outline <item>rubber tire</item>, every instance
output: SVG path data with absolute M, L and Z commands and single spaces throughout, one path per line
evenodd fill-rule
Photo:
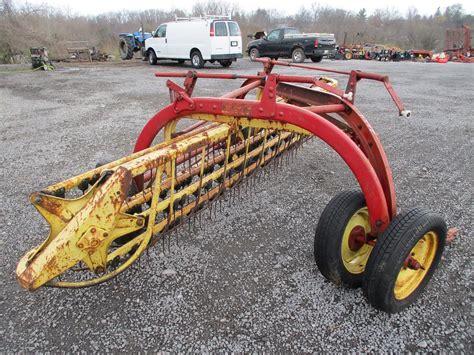
M 122 37 L 119 41 L 119 48 L 120 56 L 122 60 L 128 60 L 133 58 L 134 54 L 134 47 L 130 40 L 127 38 Z
M 198 50 L 194 50 L 191 54 L 190 57 L 191 61 L 191 65 L 195 68 L 198 69 L 202 68 L 204 65 L 204 61 L 201 54 Z M 199 60 L 198 64 L 195 64 L 193 61 L 193 57 L 195 57 L 197 56 Z
M 254 47 L 249 50 L 249 56 L 251 61 L 255 61 L 255 59 L 260 57 L 259 50 L 256 48 Z
M 225 68 L 227 68 L 231 66 L 232 62 L 232 60 L 221 60 L 223 61 L 219 61 L 220 65 Z
M 303 49 L 299 48 L 295 48 L 292 52 L 291 57 L 292 57 L 292 61 L 296 63 L 303 63 L 305 61 L 306 57 L 304 53 Z M 298 53 L 298 51 L 301 55 L 300 60 L 294 60 L 296 59 L 294 57 L 296 53 Z
M 311 61 L 317 63 L 322 61 L 323 57 L 321 56 L 312 56 L 311 59 Z
M 363 292 L 369 303 L 377 309 L 390 313 L 400 312 L 414 302 L 422 292 L 428 283 L 441 259 L 446 239 L 447 227 L 443 219 L 438 215 L 421 208 L 415 208 L 407 212 L 399 214 L 390 224 L 378 240 L 367 262 L 363 283 Z M 394 286 L 399 272 L 406 258 L 419 239 L 429 231 L 434 231 L 438 237 L 438 248 L 430 268 L 419 286 L 413 293 L 403 300 L 397 300 L 394 295 Z
M 353 58 L 353 54 L 350 52 L 345 52 L 343 56 L 344 59 L 347 60 L 351 60 Z
M 149 49 L 148 52 L 148 63 L 151 65 L 156 65 L 157 63 L 157 58 L 155 53 L 153 49 Z
M 325 278 L 337 285 L 353 288 L 361 286 L 364 273 L 356 274 L 351 274 L 345 267 L 341 255 L 341 247 L 344 231 L 350 218 L 360 209 L 367 206 L 362 192 L 358 190 L 351 190 L 349 191 L 344 191 L 335 196 L 326 206 L 320 218 L 316 229 L 314 241 L 314 256 L 318 269 Z

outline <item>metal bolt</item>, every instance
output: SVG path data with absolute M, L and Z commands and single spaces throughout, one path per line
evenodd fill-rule
M 39 195 L 37 195 L 34 200 L 35 203 L 38 204 L 42 201 L 42 197 Z
M 144 223 L 143 219 L 138 219 L 136 223 L 138 226 L 142 226 Z
M 263 108 L 261 106 L 259 109 L 259 112 L 263 112 Z
M 92 227 L 94 228 L 91 228 L 91 233 L 95 233 L 96 232 L 96 228 Z

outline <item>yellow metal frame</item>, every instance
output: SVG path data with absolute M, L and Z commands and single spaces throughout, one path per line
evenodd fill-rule
M 49 187 L 45 190 L 31 195 L 32 203 L 48 222 L 50 226 L 49 236 L 42 244 L 25 255 L 20 261 L 17 268 L 17 276 L 22 287 L 33 290 L 43 285 L 62 287 L 84 287 L 100 283 L 114 277 L 132 264 L 145 250 L 153 236 L 163 231 L 179 217 L 183 217 L 195 211 L 197 206 L 212 199 L 260 166 L 265 164 L 309 133 L 295 126 L 272 121 L 256 120 L 219 115 L 192 115 L 192 119 L 209 121 L 204 132 L 172 138 L 176 125 L 176 120 L 165 127 L 164 134 L 166 141 L 153 147 Z M 192 149 L 202 149 L 198 170 L 176 175 L 176 159 Z M 77 281 L 53 280 L 79 263 L 83 262 L 95 275 L 92 279 Z M 56 197 L 52 195 L 57 189 L 71 190 L 85 180 L 92 181 L 97 174 L 103 174 L 82 197 L 74 199 Z M 132 179 L 151 171 L 156 181 L 134 196 L 128 196 Z M 227 142 L 225 154 L 211 159 L 206 157 L 206 148 L 220 142 Z M 177 211 L 173 209 L 174 201 L 198 192 L 198 198 Z M 110 250 L 113 241 L 122 236 L 142 230 L 140 234 L 114 250 Z M 230 136 L 240 134 L 242 127 L 249 127 L 247 140 L 230 147 Z M 195 174 L 201 177 L 198 182 L 192 183 L 177 192 L 174 188 L 176 184 Z M 201 195 L 200 191 L 203 185 L 223 177 L 223 184 Z M 133 207 L 151 201 L 151 207 L 141 213 L 131 215 L 127 213 Z M 224 160 L 224 167 L 204 176 L 204 169 Z M 229 170 L 246 164 L 241 173 L 231 176 L 226 176 Z M 163 188 L 169 189 L 172 193 L 168 198 L 158 199 Z M 117 258 L 124 262 L 111 272 L 108 268 Z M 156 215 L 167 210 L 167 218 L 156 222 Z M 268 132 L 280 131 L 277 137 L 269 139 Z M 238 152 L 245 152 L 234 159 L 229 158 Z M 259 143 L 255 149 L 249 148 L 252 143 Z M 245 163 L 251 158 L 255 158 L 252 164 Z M 286 140 L 286 145 L 279 145 L 282 139 Z M 270 154 L 266 153 L 267 148 L 273 148 Z

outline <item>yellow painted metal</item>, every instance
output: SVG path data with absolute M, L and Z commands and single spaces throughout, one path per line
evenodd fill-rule
M 435 232 L 430 231 L 421 238 L 412 249 L 409 255 L 420 263 L 421 267 L 417 270 L 404 266 L 400 270 L 395 283 L 394 290 L 394 295 L 397 300 L 403 300 L 410 296 L 419 286 L 429 271 L 438 249 L 438 237 Z
M 126 209 L 147 201 L 151 196 L 151 191 L 148 189 L 128 202 Z M 176 198 L 181 198 L 185 194 L 190 194 L 196 192 L 200 184 L 196 183 L 191 185 L 177 193 Z M 279 135 L 279 139 L 275 138 L 266 143 L 266 147 L 269 148 L 279 145 L 279 140 L 289 138 L 290 133 L 284 132 Z M 229 162 L 227 168 L 228 169 L 238 166 L 243 162 L 243 156 L 242 158 Z M 203 181 L 204 184 L 208 182 L 211 178 L 219 178 L 221 171 L 223 175 L 224 170 L 217 170 L 217 173 L 204 178 Z M 253 157 L 257 154 L 260 154 L 264 149 L 260 147 L 250 153 L 248 157 Z M 166 209 L 169 201 L 163 200 L 158 207 L 159 210 Z M 212 160 L 204 167 L 207 167 L 221 161 L 220 158 L 216 160 Z M 165 180 L 164 185 L 168 187 L 170 186 L 169 180 Z M 237 149 L 225 153 L 230 154 L 236 153 Z M 182 179 L 184 179 L 190 176 L 188 174 L 184 174 Z M 244 149 L 245 145 L 241 144 L 239 149 Z M 272 159 L 276 154 L 275 152 L 271 156 Z M 279 152 L 283 151 L 285 149 L 281 148 Z M 252 140 L 251 143 L 253 143 L 257 140 Z M 231 139 L 229 135 L 227 139 Z M 200 169 L 197 170 L 198 174 Z M 296 141 L 295 139 L 292 143 Z
M 338 84 L 338 80 L 334 79 L 335 78 L 325 77 L 320 77 L 319 80 L 324 82 L 335 88 L 337 88 Z
M 96 175 L 100 174 L 105 169 L 114 171 L 123 164 L 147 155 L 150 153 L 164 148 L 170 146 L 170 144 L 185 140 L 195 135 L 195 132 L 191 131 L 191 132 L 181 135 L 170 140 L 159 143 L 151 147 L 114 161 L 101 166 L 66 180 L 52 185 L 43 190 L 50 193 L 63 188 L 68 190 L 77 186 L 83 179 L 92 179 Z M 210 129 L 221 124 L 212 122 L 206 127 Z
M 176 128 L 178 120 L 171 120 L 173 121 L 167 123 L 163 129 L 164 141 L 167 142 L 171 141 L 172 138 L 174 133 L 176 132 Z M 172 169 L 171 164 L 169 161 L 166 165 L 165 173 L 169 176 L 172 174 L 171 169 Z
M 363 228 L 366 234 L 370 233 L 370 227 L 369 216 L 367 206 L 358 210 L 349 220 L 344 231 L 341 246 L 341 256 L 344 266 L 348 272 L 355 274 L 359 274 L 364 272 L 367 261 L 373 248 L 371 245 L 367 244 L 362 245 L 358 250 L 352 250 L 349 246 L 349 237 L 353 229 L 359 226 Z
M 133 239 L 133 246 L 139 245 L 138 246 L 131 256 L 121 265 L 116 269 L 104 275 L 90 280 L 70 282 L 64 281 L 56 281 L 48 286 L 61 287 L 78 288 L 92 286 L 108 280 L 116 276 L 125 270 L 135 262 L 145 250 L 148 244 L 153 235 L 154 227 L 154 221 L 151 217 L 156 217 L 156 206 L 161 188 L 161 184 L 155 184 L 154 189 L 151 207 L 154 211 L 150 217 L 147 227 L 146 231 L 140 235 L 138 240 Z M 108 254 L 107 262 L 110 262 L 123 254 L 115 252 Z M 157 181 L 161 181 L 163 171 L 163 167 L 159 167 L 157 174 Z M 127 248 L 127 252 L 131 251 Z M 139 243 L 135 242 L 139 241 Z
M 216 122 L 226 123 L 230 125 L 237 125 L 243 127 L 247 127 L 265 129 L 281 130 L 282 131 L 293 132 L 305 135 L 311 136 L 312 134 L 306 130 L 294 125 L 284 123 L 277 121 L 258 119 L 250 119 L 243 117 L 242 118 L 231 116 L 224 115 L 202 114 L 194 114 L 190 116 L 194 119 L 201 120 Z
M 73 199 L 55 197 L 45 193 L 33 193 L 30 200 L 50 225 L 50 234 L 43 244 L 26 254 L 20 261 L 17 268 L 17 276 L 22 287 L 33 290 L 44 284 L 60 287 L 82 287 L 97 284 L 113 277 L 127 268 L 136 260 L 148 245 L 153 236 L 162 231 L 174 221 L 195 211 L 197 206 L 208 201 L 235 184 L 245 175 L 265 164 L 300 139 L 306 132 L 298 129 L 298 137 L 288 131 L 294 127 L 275 122 L 237 118 L 226 116 L 207 115 L 205 119 L 214 122 L 207 125 L 204 132 L 187 134 L 176 138 L 171 138 L 175 126 L 169 125 L 165 137 L 168 141 L 143 151 L 49 187 L 45 191 L 53 191 L 63 187 L 67 192 L 75 187 L 84 179 L 91 179 L 97 174 L 107 172 L 81 198 Z M 91 279 L 76 281 L 59 281 L 54 279 L 82 261 L 96 275 Z M 199 167 L 189 167 L 189 171 L 178 175 L 176 169 L 176 158 L 196 149 L 201 153 Z M 146 172 L 153 172 L 155 180 L 134 196 L 127 196 L 133 178 Z M 197 199 L 176 211 L 173 206 L 175 200 L 197 193 Z M 217 157 L 211 157 L 208 153 L 209 147 L 224 142 L 226 150 Z M 248 136 L 239 143 L 231 144 L 231 136 L 242 132 L 241 127 L 248 127 Z M 241 174 L 225 176 L 230 169 L 246 164 L 249 158 L 254 158 L 252 164 L 245 166 Z M 126 211 L 146 202 L 151 206 L 144 211 L 130 216 Z M 135 232 L 134 237 L 120 246 L 111 247 L 113 242 L 120 237 Z M 200 179 L 176 190 L 176 183 L 198 174 Z M 212 181 L 222 181 L 220 185 L 201 194 L 202 187 Z M 213 166 L 216 162 L 225 163 L 220 168 L 204 175 L 205 168 Z M 159 199 L 160 191 L 165 188 L 171 191 L 170 197 Z M 166 210 L 168 218 L 156 221 L 157 214 Z M 267 136 L 276 129 L 285 131 L 278 133 L 278 138 Z M 122 263 L 117 268 L 109 269 L 116 259 Z M 249 149 L 254 143 L 260 143 L 256 148 Z M 280 145 L 281 138 L 286 140 L 285 145 Z M 195 119 L 203 119 L 202 115 L 196 115 Z M 265 149 L 274 147 L 268 154 Z M 237 153 L 235 160 L 229 158 Z
M 21 259 L 17 269 L 17 276 L 21 285 L 26 288 L 33 290 L 72 267 L 79 261 L 84 261 L 93 271 L 98 272 L 105 270 L 106 262 L 106 251 L 113 240 L 123 235 L 140 229 L 144 222 L 142 217 L 128 215 L 120 213 L 120 209 L 126 196 L 131 179 L 131 173 L 123 168 L 119 168 L 116 173 L 99 186 L 80 210 L 76 212 L 58 233 L 53 237 L 48 238 L 48 242 L 43 244 L 40 249 L 35 249 L 35 254 L 32 258 L 30 252 Z M 56 214 L 53 209 L 49 210 L 48 221 L 56 232 L 62 225 L 57 223 L 58 216 L 62 216 L 66 210 L 72 211 L 64 200 L 60 208 Z

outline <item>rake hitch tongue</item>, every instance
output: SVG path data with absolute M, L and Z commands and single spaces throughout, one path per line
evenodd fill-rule
M 30 290 L 43 286 L 75 288 L 95 285 L 113 278 L 133 264 L 150 246 L 161 245 L 164 252 L 170 249 L 172 237 L 177 241 L 180 225 L 190 236 L 203 217 L 214 218 L 224 199 L 231 205 L 241 196 L 241 189 L 251 188 L 271 171 L 278 171 L 282 163 L 289 164 L 301 145 L 316 135 L 340 155 L 358 180 L 361 191 L 346 193 L 330 202 L 323 213 L 316 234 L 315 259 L 324 276 L 336 282 L 351 285 L 359 284 L 363 274 L 377 268 L 378 263 L 386 262 L 368 257 L 382 234 L 393 233 L 392 223 L 397 213 L 392 173 L 380 141 L 367 121 L 354 105 L 357 83 L 362 79 L 382 81 L 402 116 L 410 116 L 385 76 L 357 71 L 345 72 L 259 58 L 265 68 L 256 75 L 213 74 L 190 71 L 186 73 L 156 73 L 157 77 L 184 78 L 183 87 L 168 79 L 166 84 L 169 89 L 171 102 L 148 121 L 139 136 L 132 154 L 31 194 L 31 202 L 50 225 L 50 235 L 41 245 L 27 253 L 17 265 L 17 276 L 21 286 Z M 389 311 L 397 311 L 400 304 L 406 305 L 405 299 L 424 287 L 422 280 L 438 261 L 443 230 L 437 225 L 410 244 L 416 252 L 410 255 L 410 265 L 423 265 L 418 268 L 394 265 L 402 270 L 395 285 L 401 285 L 390 304 L 382 303 L 372 295 L 373 284 L 364 286 L 369 301 L 377 307 Z M 241 87 L 220 97 L 192 97 L 198 79 L 207 79 L 244 80 Z M 349 76 L 346 90 L 338 89 L 336 79 L 311 75 L 288 75 L 272 73 L 275 66 L 293 66 L 307 70 L 315 70 Z M 183 118 L 197 121 L 182 131 L 176 131 L 177 122 Z M 161 143 L 153 143 L 159 132 L 164 132 Z M 251 92 L 256 94 L 254 101 L 244 98 Z M 327 239 L 323 231 L 334 231 Z M 424 246 L 415 244 L 424 239 Z

